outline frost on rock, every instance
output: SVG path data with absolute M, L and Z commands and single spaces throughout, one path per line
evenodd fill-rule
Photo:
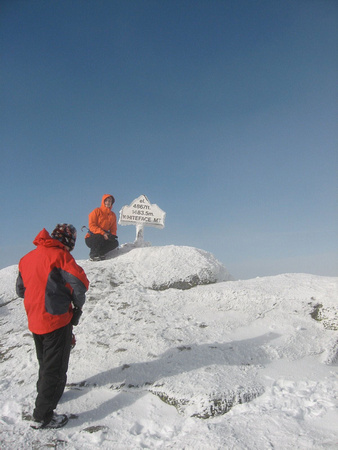
M 6 283 L 1 283 L 0 288 L 0 307 L 18 299 L 15 289 L 16 280 L 18 273 L 18 265 L 13 265 L 0 270 L 0 280 L 6 280 Z
M 330 306 L 324 307 L 322 303 L 315 303 L 315 299 L 313 297 L 312 299 L 310 299 L 314 301 L 309 303 L 313 308 L 310 314 L 312 318 L 318 322 L 321 322 L 325 328 L 329 330 L 333 330 L 338 331 L 338 317 L 337 310 L 335 306 Z
M 323 362 L 328 365 L 338 365 L 338 341 L 337 337 L 335 337 L 328 343 L 327 348 L 324 354 Z
M 194 396 L 188 399 L 171 392 L 166 392 L 165 388 L 154 388 L 148 390 L 160 398 L 163 402 L 175 407 L 179 413 L 201 419 L 207 419 L 228 413 L 234 405 L 242 404 L 250 402 L 264 393 L 264 387 L 256 384 L 250 387 L 239 386 L 234 390 L 228 390 L 222 393 L 211 392 L 206 395 Z
M 162 291 L 171 288 L 186 290 L 198 285 L 203 285 L 232 280 L 234 279 L 227 271 L 223 264 L 218 261 L 212 254 L 202 250 L 191 247 L 170 245 L 172 246 L 138 248 L 132 247 L 127 253 L 123 253 L 103 263 L 98 263 L 105 273 L 95 274 L 95 282 L 101 282 L 100 278 L 105 280 L 105 283 L 109 282 L 117 285 L 125 283 L 137 282 L 145 288 Z M 85 269 L 91 270 L 93 266 L 83 261 Z

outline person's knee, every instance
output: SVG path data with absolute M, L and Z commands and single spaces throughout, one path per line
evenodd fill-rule
M 113 250 L 118 247 L 119 244 L 117 239 L 115 237 L 114 239 L 110 239 L 109 241 L 109 245 L 110 251 Z

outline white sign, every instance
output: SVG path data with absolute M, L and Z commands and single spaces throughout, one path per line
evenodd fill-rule
M 142 195 L 136 199 L 128 206 L 124 206 L 120 211 L 119 225 L 127 225 L 146 226 L 150 226 L 160 228 L 164 228 L 164 222 L 166 213 L 159 208 L 156 204 L 151 204 L 148 199 L 145 195 Z

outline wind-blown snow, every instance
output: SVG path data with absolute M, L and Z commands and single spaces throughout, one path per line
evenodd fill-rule
M 0 390 L 0 449 L 55 448 L 80 449 L 135 449 L 139 448 L 204 449 L 338 449 L 337 378 L 338 349 L 337 342 L 337 320 L 338 278 L 316 276 L 305 274 L 289 274 L 235 282 L 224 266 L 209 253 L 194 248 L 173 246 L 136 248 L 125 246 L 112 253 L 113 259 L 101 262 L 77 261 L 85 270 L 91 283 L 80 324 L 74 330 L 78 342 L 71 355 L 67 387 L 58 407 L 57 412 L 79 415 L 60 430 L 33 430 L 27 417 L 32 411 L 36 394 L 37 364 L 33 340 L 29 331 L 22 301 L 15 294 L 16 265 L 0 270 Z

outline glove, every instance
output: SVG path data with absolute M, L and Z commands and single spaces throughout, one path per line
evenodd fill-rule
M 72 332 L 71 350 L 72 349 L 75 347 L 76 343 L 76 339 L 74 334 Z
M 80 308 L 76 307 L 73 310 L 73 316 L 71 320 L 71 324 L 74 326 L 78 325 L 80 318 L 82 314 L 82 310 Z

